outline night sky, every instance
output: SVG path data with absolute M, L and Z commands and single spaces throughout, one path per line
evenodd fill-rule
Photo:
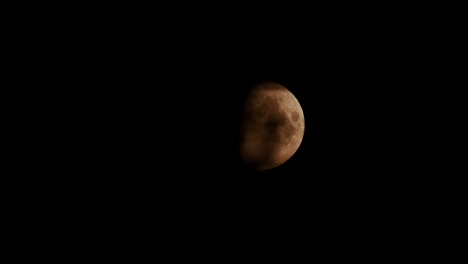
M 273 81 L 282 84 L 294 94 L 303 108 L 305 119 L 305 134 L 301 145 L 295 155 L 283 165 L 273 169 L 259 172 L 239 171 L 240 180 L 255 197 L 270 197 L 279 201 L 286 201 L 290 204 L 305 205 L 316 199 L 321 200 L 323 206 L 351 206 L 380 207 L 386 204 L 404 203 L 417 197 L 421 186 L 434 184 L 435 179 L 418 172 L 425 169 L 424 164 L 431 145 L 423 143 L 427 140 L 425 132 L 421 132 L 421 125 L 428 122 L 431 110 L 425 106 L 428 102 L 425 98 L 430 97 L 431 90 L 423 91 L 417 82 L 427 77 L 428 71 L 427 67 L 418 62 L 418 68 L 404 57 L 409 55 L 404 51 L 395 52 L 390 45 L 386 45 L 369 47 L 365 45 L 352 43 L 342 46 L 339 39 L 333 39 L 334 45 L 317 42 L 314 51 L 310 53 L 302 47 L 295 52 L 277 53 L 279 59 L 275 61 L 274 57 L 248 63 L 256 66 L 239 75 L 239 79 L 245 86 L 239 85 L 241 100 L 250 84 L 262 81 Z M 424 115 L 419 114 L 422 109 L 428 109 Z
M 385 146 L 385 142 L 374 141 L 378 136 L 372 132 L 376 130 L 377 122 L 373 120 L 375 113 L 369 107 L 372 103 L 360 97 L 366 87 L 356 85 L 356 78 L 350 80 L 351 70 L 341 71 L 335 66 L 316 59 L 316 63 L 305 69 L 283 65 L 278 65 L 274 67 L 264 67 L 270 71 L 259 71 L 259 76 L 250 76 L 246 79 L 246 83 L 252 83 L 263 80 L 278 82 L 290 90 L 296 97 L 303 108 L 305 119 L 305 132 L 303 140 L 297 152 L 285 163 L 271 170 L 254 172 L 245 170 L 241 167 L 239 174 L 241 179 L 254 186 L 250 191 L 254 194 L 269 196 L 277 199 L 301 204 L 315 196 L 330 197 L 325 200 L 344 198 L 354 192 L 362 192 L 365 188 L 362 184 L 367 180 L 375 180 L 370 173 L 381 160 L 373 155 L 379 155 L 375 152 L 378 145 Z M 369 111 L 362 113 L 363 107 Z M 366 81 L 370 77 L 365 76 Z
M 300 252 L 316 261 L 321 252 L 328 260 L 339 255 L 351 260 L 356 251 L 366 257 L 382 248 L 391 251 L 380 255 L 387 257 L 402 249 L 411 253 L 420 240 L 443 243 L 457 239 L 433 239 L 434 229 L 438 226 L 444 234 L 459 234 L 459 230 L 448 230 L 467 206 L 456 204 L 466 200 L 466 184 L 460 183 L 466 176 L 452 164 L 456 162 L 466 163 L 466 148 L 454 136 L 467 121 L 461 108 L 466 106 L 465 86 L 455 76 L 466 76 L 465 61 L 454 47 L 461 44 L 466 29 L 455 29 L 465 21 L 451 22 L 454 7 L 450 7 L 448 20 L 438 15 L 439 3 L 433 11 L 422 10 L 429 4 L 419 4 L 412 9 L 407 5 L 385 5 L 325 2 L 294 6 L 281 2 L 247 6 L 236 3 L 174 3 L 173 9 L 162 6 L 121 5 L 122 11 L 112 11 L 109 4 L 97 13 L 98 22 L 88 17 L 88 11 L 98 10 L 91 5 L 71 19 L 79 31 L 51 15 L 52 27 L 29 21 L 27 27 L 38 25 L 38 37 L 19 31 L 26 38 L 24 49 L 41 54 L 41 58 L 17 59 L 17 63 L 44 71 L 44 80 L 25 74 L 20 79 L 32 80 L 32 85 L 12 87 L 27 96 L 35 93 L 47 96 L 49 101 L 32 98 L 42 107 L 50 108 L 51 115 L 32 109 L 27 111 L 38 117 L 37 127 L 22 119 L 17 121 L 28 125 L 18 142 L 31 140 L 42 142 L 40 147 L 16 149 L 46 165 L 37 166 L 26 161 L 18 168 L 31 168 L 33 173 L 14 177 L 21 181 L 45 184 L 47 188 L 31 185 L 39 195 L 26 198 L 28 204 L 38 203 L 38 214 L 20 206 L 18 210 L 27 212 L 27 226 L 48 231 L 48 226 L 34 224 L 35 218 L 45 221 L 60 233 L 59 237 L 84 238 L 84 244 L 99 250 L 108 243 L 101 237 L 125 247 L 128 243 L 159 253 L 170 252 L 170 257 L 198 258 L 188 248 L 212 258 L 242 257 L 242 252 L 255 252 L 274 257 L 287 252 L 289 261 Z M 283 164 L 267 171 L 249 171 L 240 166 L 239 139 L 239 112 L 248 90 L 263 81 L 276 82 L 288 89 L 298 100 L 304 112 L 305 134 L 297 152 Z M 63 203 L 53 209 L 57 217 L 48 215 L 43 209 L 56 201 Z M 59 113 L 50 126 L 42 122 Z M 61 10 L 66 17 L 74 7 Z M 293 248 L 292 254 L 282 249 L 287 245 Z M 25 51 L 9 51 L 15 57 Z M 51 196 L 50 203 L 37 198 Z M 48 29 L 53 39 L 42 35 Z M 23 193 L 7 196 L 14 200 Z M 7 113 L 22 107 L 20 103 Z M 268 252 L 259 251 L 266 244 Z
M 178 31 L 169 29 L 153 42 L 136 40 L 124 59 L 112 55 L 116 60 L 103 80 L 114 80 L 115 85 L 108 85 L 95 101 L 104 103 L 98 116 L 91 112 L 97 126 L 105 128 L 95 136 L 91 130 L 86 132 L 95 138 L 98 146 L 93 162 L 101 164 L 103 176 L 95 184 L 115 195 L 107 195 L 123 201 L 131 200 L 130 207 L 138 206 L 143 210 L 160 206 L 184 215 L 176 219 L 192 219 L 197 215 L 215 215 L 246 223 L 257 215 L 260 220 L 249 227 L 257 228 L 270 218 L 287 219 L 290 225 L 298 220 L 304 224 L 316 221 L 332 228 L 355 229 L 342 226 L 368 222 L 353 219 L 391 218 L 396 215 L 406 215 L 433 205 L 444 167 L 435 156 L 437 145 L 433 143 L 442 127 L 440 88 L 446 85 L 446 74 L 435 58 L 427 55 L 427 42 L 416 36 L 408 26 L 375 22 L 375 18 L 354 20 L 351 13 L 347 17 L 325 15 L 311 18 L 310 23 L 297 22 L 303 27 L 283 26 L 279 19 L 275 25 L 269 19 L 243 28 L 225 26 L 222 30 L 188 25 Z M 305 119 L 305 133 L 299 149 L 285 164 L 271 170 L 256 172 L 243 170 L 239 163 L 239 109 L 247 90 L 262 80 L 277 82 L 291 91 L 301 104 Z M 167 37 L 176 31 L 179 38 Z

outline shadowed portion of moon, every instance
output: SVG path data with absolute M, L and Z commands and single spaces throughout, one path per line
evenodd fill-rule
M 240 149 L 241 159 L 246 165 L 257 170 L 264 170 L 276 167 L 287 161 L 297 150 L 302 140 L 304 132 L 304 120 L 302 108 L 297 100 L 291 92 L 281 85 L 273 82 L 259 84 L 253 88 L 249 94 L 242 110 L 241 121 Z

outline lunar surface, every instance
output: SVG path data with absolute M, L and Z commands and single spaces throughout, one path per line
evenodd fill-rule
M 302 141 L 304 133 L 305 126 L 303 110 L 295 96 L 288 89 L 277 83 L 269 82 L 267 83 L 262 83 L 252 88 L 247 97 L 241 113 L 240 128 L 240 151 L 241 161 L 247 166 L 256 170 L 267 170 L 279 166 L 291 158 L 297 151 Z

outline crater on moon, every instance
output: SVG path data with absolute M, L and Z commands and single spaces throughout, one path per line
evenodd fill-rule
M 297 121 L 299 119 L 299 115 L 298 112 L 296 112 L 296 111 L 292 113 L 291 116 L 294 121 Z

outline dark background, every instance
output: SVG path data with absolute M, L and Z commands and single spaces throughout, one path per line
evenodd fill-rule
M 102 60 L 111 67 L 103 71 L 112 84 L 99 93 L 96 101 L 105 100 L 98 124 L 106 125 L 102 140 L 109 143 L 117 158 L 109 160 L 110 166 L 118 171 L 135 174 L 141 180 L 131 182 L 138 186 L 141 181 L 153 185 L 161 181 L 176 189 L 185 185 L 191 190 L 220 191 L 233 186 L 253 195 L 270 196 L 305 204 L 309 195 L 324 195 L 332 200 L 349 201 L 364 195 L 369 203 L 381 202 L 375 196 L 391 200 L 414 193 L 415 185 L 421 185 L 419 169 L 427 170 L 424 159 L 432 145 L 424 144 L 428 141 L 426 130 L 431 128 L 429 121 L 437 113 L 437 84 L 444 81 L 446 74 L 440 66 L 438 55 L 429 52 L 428 40 L 424 36 L 424 27 L 413 28 L 408 24 L 389 24 L 372 16 L 351 21 L 349 15 L 336 20 L 323 16 L 311 20 L 311 27 L 301 21 L 285 24 L 260 20 L 236 30 L 238 24 L 215 31 L 215 27 L 207 30 L 204 24 L 188 25 L 175 29 L 163 28 L 151 38 L 139 31 L 130 32 L 135 37 L 121 55 L 112 45 L 103 47 L 104 54 Z M 275 81 L 285 86 L 296 96 L 304 110 L 306 128 L 303 141 L 297 153 L 284 166 L 265 172 L 251 173 L 240 170 L 238 162 L 238 111 L 244 92 L 258 81 Z M 398 191 L 398 197 L 389 194 Z M 150 175 L 163 175 L 153 179 Z
M 161 220 L 183 232 L 202 232 L 206 226 L 219 226 L 234 233 L 255 230 L 269 236 L 277 235 L 275 226 L 285 233 L 314 233 L 333 240 L 333 234 L 353 232 L 356 237 L 361 229 L 396 231 L 399 224 L 418 228 L 420 221 L 411 219 L 423 211 L 432 211 L 448 193 L 447 165 L 441 150 L 447 144 L 446 127 L 447 94 L 444 87 L 450 86 L 451 76 L 458 71 L 449 67 L 450 48 L 438 43 L 451 33 L 428 20 L 415 19 L 411 12 L 395 18 L 392 12 L 350 12 L 345 8 L 331 7 L 298 14 L 294 11 L 285 16 L 263 10 L 247 16 L 232 12 L 233 18 L 220 11 L 207 19 L 199 18 L 172 22 L 154 14 L 132 16 L 131 22 L 123 18 L 93 24 L 85 39 L 70 39 L 74 46 L 65 50 L 76 62 L 76 70 L 64 69 L 65 83 L 73 83 L 73 99 L 79 98 L 74 111 L 79 122 L 72 123 L 70 130 L 77 136 L 69 136 L 78 150 L 67 169 L 78 173 L 69 186 L 80 186 L 80 199 L 89 199 L 95 212 L 107 215 L 121 214 L 121 219 L 155 223 Z M 247 90 L 260 81 L 275 81 L 286 87 L 296 96 L 304 111 L 305 133 L 302 144 L 292 158 L 277 168 L 262 172 L 245 171 L 239 165 L 239 108 Z
M 244 80 L 249 84 L 264 80 L 275 81 L 285 86 L 297 97 L 304 111 L 306 126 L 303 142 L 294 156 L 281 166 L 267 171 L 258 172 L 246 171 L 241 166 L 239 174 L 242 185 L 248 186 L 248 193 L 255 199 L 263 200 L 263 206 L 274 206 L 284 205 L 289 208 L 312 207 L 323 209 L 333 207 L 340 208 L 377 207 L 389 202 L 396 202 L 413 190 L 417 175 L 407 176 L 410 172 L 407 159 L 414 142 L 409 145 L 410 139 L 407 114 L 409 110 L 408 99 L 402 98 L 403 89 L 394 88 L 390 82 L 396 82 L 395 77 L 391 75 L 391 66 L 383 64 L 379 65 L 369 61 L 368 55 L 362 54 L 358 57 L 344 53 L 337 48 L 329 47 L 322 47 L 321 52 L 329 55 L 303 59 L 314 62 L 310 67 L 300 69 L 305 65 L 294 65 L 292 61 L 269 61 L 257 75 L 251 74 Z M 356 47 L 354 52 L 359 53 L 360 48 Z M 406 98 L 411 95 L 406 91 Z M 395 190 L 400 195 L 394 196 Z M 402 83 L 405 78 L 399 78 Z
M 465 75 L 461 50 L 464 24 L 459 17 L 436 6 L 386 6 L 327 4 L 302 7 L 289 5 L 216 6 L 194 2 L 173 7 L 132 6 L 119 4 L 50 9 L 50 16 L 31 7 L 32 19 L 23 21 L 20 16 L 9 20 L 9 24 L 23 23 L 24 30 L 14 30 L 16 37 L 9 39 L 19 51 L 7 50 L 14 58 L 15 82 L 20 101 L 8 113 L 24 112 L 24 118 L 16 118 L 19 140 L 12 140 L 17 152 L 27 157 L 14 164 L 16 174 L 25 169 L 33 171 L 13 178 L 21 183 L 8 200 L 25 199 L 26 207 L 16 206 L 17 210 L 28 213 L 23 226 L 47 230 L 49 225 L 64 237 L 82 237 L 86 243 L 100 249 L 105 245 L 134 243 L 139 248 L 160 249 L 151 243 L 156 240 L 176 256 L 194 256 L 184 249 L 202 247 L 211 253 L 222 249 L 259 252 L 260 246 L 291 246 L 295 252 L 323 252 L 328 256 L 350 256 L 342 248 L 367 254 L 381 248 L 413 250 L 420 241 L 457 241 L 453 239 L 434 239 L 436 234 L 460 234 L 450 230 L 464 209 L 464 174 L 453 163 L 465 162 L 459 134 L 466 118 L 460 115 L 466 97 L 459 94 L 466 86 L 456 78 Z M 264 172 L 245 171 L 239 165 L 239 108 L 247 90 L 260 81 L 275 81 L 289 89 L 301 103 L 305 117 L 305 134 L 298 152 L 280 167 Z

